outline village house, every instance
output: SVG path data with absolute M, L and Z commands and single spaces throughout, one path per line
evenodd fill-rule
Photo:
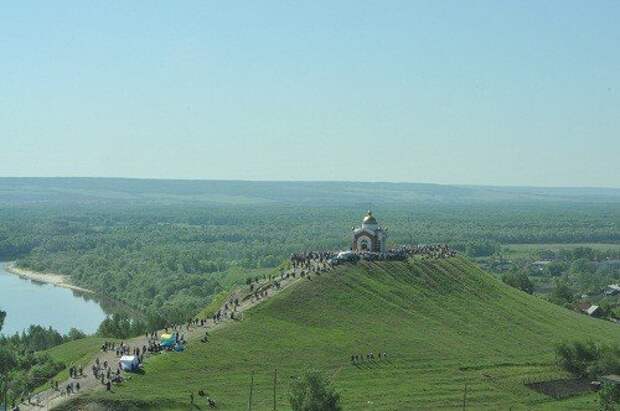
M 604 295 L 608 296 L 612 296 L 616 295 L 620 293 L 620 285 L 618 284 L 610 284 L 612 285 L 608 285 L 604 292 Z
M 600 306 L 594 305 L 592 305 L 584 312 L 588 315 L 594 317 L 599 317 L 603 315 L 603 311 Z

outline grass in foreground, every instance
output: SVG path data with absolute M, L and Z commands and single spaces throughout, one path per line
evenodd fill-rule
M 342 396 L 345 409 L 358 410 L 461 409 L 467 385 L 467 409 L 593 409 L 596 396 L 590 395 L 562 401 L 555 401 L 524 386 L 524 382 L 541 381 L 567 376 L 554 366 L 553 346 L 560 341 L 590 338 L 607 342 L 620 339 L 620 326 L 577 314 L 506 286 L 463 258 L 436 261 L 388 262 L 343 266 L 328 274 L 302 281 L 248 312 L 243 322 L 230 325 L 212 334 L 209 344 L 193 343 L 185 353 L 161 355 L 146 362 L 144 375 L 136 375 L 113 393 L 97 392 L 81 400 L 103 402 L 121 409 L 189 409 L 189 391 L 205 390 L 219 402 L 219 409 L 234 410 L 247 409 L 250 378 L 254 375 L 253 410 L 273 410 L 273 372 L 278 368 L 277 405 L 279 410 L 290 409 L 287 398 L 289 381 L 305 367 L 320 368 L 331 376 Z M 350 355 L 371 352 L 388 352 L 389 359 L 356 365 L 351 364 Z M 197 397 L 197 404 L 205 410 L 204 401 Z

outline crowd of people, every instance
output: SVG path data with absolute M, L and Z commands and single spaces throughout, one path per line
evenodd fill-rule
M 318 265 L 325 264 L 332 258 L 337 254 L 335 252 L 327 251 L 310 251 L 312 252 L 295 253 L 290 256 L 290 261 L 292 265 L 293 269 L 308 269 Z
M 62 394 L 70 395 L 74 393 L 79 393 L 81 386 L 79 381 L 70 381 L 64 388 L 62 392 L 60 388 L 58 381 L 54 380 L 50 380 L 50 385 L 52 389 Z M 80 370 L 80 374 L 74 374 L 70 372 L 72 379 L 76 379 L 85 375 Z
M 366 356 L 359 354 L 352 354 L 351 357 L 351 363 L 354 364 L 359 364 L 364 362 L 373 361 L 375 360 L 375 354 L 372 352 L 368 352 Z M 378 352 L 377 356 L 376 356 L 378 360 L 387 360 L 387 352 Z
M 411 256 L 415 255 L 419 255 L 432 258 L 437 259 L 452 257 L 456 256 L 456 251 L 452 249 L 446 244 L 435 244 L 433 245 L 417 245 L 405 247 Z
M 421 256 L 424 258 L 438 259 L 456 256 L 456 252 L 444 244 L 434 244 L 432 245 L 424 245 L 402 246 L 397 248 L 389 249 L 388 251 L 379 253 L 375 252 L 363 252 L 357 253 L 361 259 L 369 261 L 380 261 L 384 260 L 395 261 L 403 261 L 414 256 Z
M 300 275 L 312 272 L 318 273 L 330 269 L 336 265 L 347 262 L 356 262 L 360 260 L 369 261 L 403 261 L 414 256 L 421 256 L 424 258 L 441 259 L 455 256 L 456 252 L 445 244 L 434 244 L 430 245 L 405 245 L 390 249 L 384 252 L 361 251 L 355 252 L 352 251 L 339 253 L 333 252 L 309 252 L 292 254 L 290 258 L 290 262 L 293 268 L 293 274 L 296 270 L 300 270 Z
M 124 342 L 117 343 L 105 341 L 101 347 L 101 352 L 110 352 L 115 351 L 116 357 L 120 357 L 124 355 L 134 355 L 138 357 L 142 360 L 144 355 L 147 350 L 147 346 L 143 345 L 141 350 L 140 347 L 132 347 L 128 344 Z M 147 338 L 148 340 L 148 333 Z
M 123 379 L 121 373 L 121 366 L 120 362 L 114 371 L 111 364 L 109 364 L 107 360 L 101 361 L 96 357 L 95 362 L 92 366 L 92 372 L 95 379 L 101 382 L 101 384 L 105 386 L 107 391 L 111 391 L 112 383 L 120 383 Z

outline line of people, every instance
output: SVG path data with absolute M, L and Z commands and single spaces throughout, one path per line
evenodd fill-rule
M 358 364 L 367 361 L 374 361 L 375 359 L 375 354 L 372 352 L 368 352 L 365 357 L 363 355 L 359 354 L 352 354 L 351 357 L 351 363 L 354 364 Z M 386 360 L 387 358 L 387 352 L 379 352 L 377 355 L 377 359 L 380 360 Z

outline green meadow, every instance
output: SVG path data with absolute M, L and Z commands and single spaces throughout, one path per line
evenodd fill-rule
M 501 247 L 506 255 L 517 256 L 521 257 L 524 256 L 529 256 L 540 250 L 546 250 L 555 252 L 559 252 L 561 250 L 573 250 L 580 247 L 589 248 L 599 251 L 615 251 L 620 250 L 620 243 L 539 243 L 541 244 L 532 243 L 530 244 L 507 244 Z
M 462 257 L 440 260 L 411 260 L 404 262 L 363 263 L 340 266 L 332 272 L 302 280 L 246 313 L 244 319 L 213 332 L 209 343 L 192 342 L 186 352 L 161 355 L 147 360 L 143 373 L 135 375 L 112 393 L 96 392 L 78 399 L 66 408 L 95 401 L 117 409 L 189 409 L 189 391 L 204 390 L 218 402 L 218 409 L 247 410 L 251 379 L 253 375 L 252 410 L 273 410 L 274 370 L 277 369 L 276 406 L 280 411 L 290 409 L 287 396 L 290 380 L 307 368 L 317 368 L 329 375 L 342 397 L 344 410 L 407 410 L 462 409 L 464 400 L 468 409 L 594 409 L 597 396 L 592 394 L 559 401 L 528 389 L 524 383 L 569 377 L 554 364 L 554 345 L 562 341 L 589 339 L 604 342 L 617 342 L 620 338 L 620 327 L 609 322 L 593 319 L 551 304 L 505 285 Z M 387 352 L 387 359 L 352 364 L 350 355 Z M 196 395 L 196 407 L 206 409 L 206 401 Z

